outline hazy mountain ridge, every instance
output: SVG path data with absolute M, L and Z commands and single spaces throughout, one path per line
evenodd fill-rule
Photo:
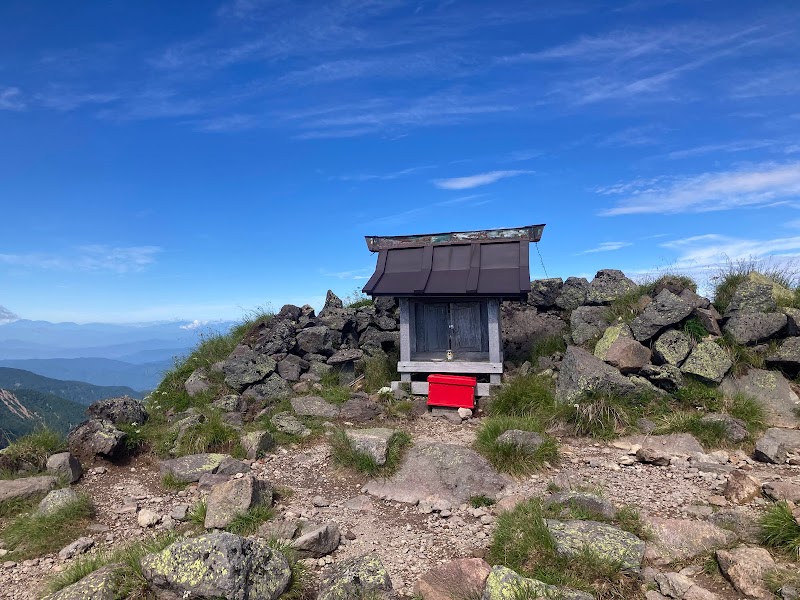
M 8 390 L 0 388 L 0 448 L 6 446 L 9 441 L 26 434 L 43 425 L 65 434 L 74 426 L 85 420 L 85 406 L 58 396 L 33 390 L 20 389 L 14 390 Z
M 142 399 L 143 393 L 126 386 L 99 386 L 76 380 L 64 380 L 49 378 L 29 371 L 14 368 L 0 367 L 0 388 L 12 391 L 21 390 L 29 390 L 52 395 L 86 406 L 97 400 L 126 395 Z

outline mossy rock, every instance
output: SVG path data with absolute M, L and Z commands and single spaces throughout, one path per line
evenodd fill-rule
M 560 521 L 547 519 L 546 522 L 548 529 L 554 540 L 557 552 L 563 556 L 572 557 L 579 556 L 583 551 L 588 551 L 601 560 L 614 564 L 619 564 L 621 569 L 629 571 L 639 571 L 644 554 L 645 543 L 636 536 L 617 527 L 599 522 L 578 520 Z
M 495 566 L 487 578 L 481 600 L 518 600 L 523 597 L 528 598 L 546 598 L 554 600 L 593 600 L 593 595 L 564 587 L 560 587 L 546 584 L 538 580 L 523 577 L 507 567 L 501 566 Z

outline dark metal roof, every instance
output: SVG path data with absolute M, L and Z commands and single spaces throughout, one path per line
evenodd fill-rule
M 536 225 L 523 228 L 444 233 L 409 236 L 381 237 L 374 236 L 366 238 L 369 249 L 379 252 L 376 270 L 363 289 L 365 293 L 375 296 L 481 296 L 526 297 L 530 290 L 529 241 L 539 242 L 544 225 Z

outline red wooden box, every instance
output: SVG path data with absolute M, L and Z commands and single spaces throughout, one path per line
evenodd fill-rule
M 427 380 L 429 384 L 428 399 L 427 405 L 462 408 L 474 408 L 475 389 L 477 382 L 477 378 L 464 376 L 434 374 L 428 376 Z

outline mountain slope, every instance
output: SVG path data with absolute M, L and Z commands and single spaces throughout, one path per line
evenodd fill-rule
M 126 386 L 135 390 L 150 390 L 155 388 L 163 378 L 164 372 L 174 366 L 174 360 L 166 360 L 143 364 L 138 364 L 103 358 L 55 358 L 51 359 L 18 359 L 0 360 L 0 367 L 6 367 L 25 370 L 42 376 L 61 380 L 80 381 L 99 386 Z
M 28 390 L 56 396 L 64 400 L 84 405 L 88 405 L 100 399 L 125 395 L 141 398 L 142 394 L 129 387 L 121 386 L 98 386 L 80 381 L 65 381 L 41 376 L 26 370 L 0 367 L 0 388 L 15 392 L 19 390 Z
M 85 406 L 53 395 L 31 390 L 20 389 L 12 391 L 0 389 L 0 447 L 4 447 L 9 441 L 34 430 L 38 427 L 45 426 L 65 434 L 73 427 L 85 419 Z

